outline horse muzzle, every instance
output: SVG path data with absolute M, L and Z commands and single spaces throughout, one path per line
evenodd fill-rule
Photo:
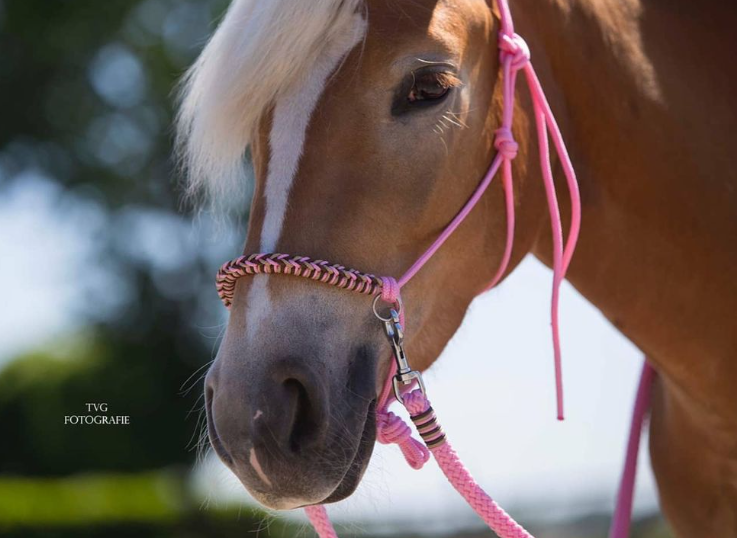
M 208 433 L 212 448 L 259 502 L 272 509 L 287 509 L 344 499 L 355 490 L 369 461 L 376 435 L 375 419 L 378 351 L 370 344 L 363 344 L 336 355 L 335 344 L 328 350 L 318 332 L 306 330 L 299 318 L 295 318 L 290 333 L 300 335 L 300 339 L 288 339 L 268 345 L 262 342 L 229 341 L 227 334 L 217 358 L 206 377 L 205 390 Z

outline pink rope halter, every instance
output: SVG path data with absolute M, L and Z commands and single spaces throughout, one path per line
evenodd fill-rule
M 429 260 L 471 212 L 487 189 L 501 167 L 505 195 L 507 222 L 506 245 L 500 265 L 487 290 L 495 286 L 505 273 L 511 256 L 515 224 L 512 161 L 517 155 L 518 145 L 512 134 L 515 89 L 517 72 L 524 71 L 531 92 L 539 146 L 542 176 L 548 202 L 552 230 L 553 252 L 553 282 L 551 311 L 555 372 L 557 414 L 559 419 L 563 419 L 563 390 L 558 315 L 559 289 L 571 260 L 579 234 L 581 214 L 579 191 L 575 173 L 558 126 L 530 60 L 530 51 L 525 41 L 515 32 L 507 0 L 499 0 L 501 19 L 499 42 L 503 88 L 503 106 L 502 123 L 495 133 L 494 145 L 497 153 L 489 169 L 467 202 L 432 244 L 398 280 L 388 277 L 381 277 L 382 287 L 375 282 L 368 288 L 360 286 L 360 291 L 373 292 L 381 288 L 384 300 L 393 304 L 399 297 L 399 292 Z M 353 278 L 376 277 L 321 260 L 312 262 L 309 258 L 277 254 L 257 254 L 227 262 L 220 270 L 217 277 L 218 290 L 225 303 L 229 307 L 237 278 L 247 274 L 278 273 L 304 275 L 299 266 L 302 261 L 318 264 L 308 272 L 310 278 L 334 284 L 335 271 L 344 272 L 340 276 L 353 282 Z M 552 138 L 567 181 L 571 204 L 571 223 L 568 236 L 564 244 L 557 196 L 555 190 L 549 151 L 548 132 Z M 346 285 L 339 286 L 352 289 Z
M 501 17 L 499 40 L 503 89 L 503 110 L 501 126 L 496 130 L 494 143 L 497 153 L 489 169 L 466 203 L 433 243 L 397 281 L 389 276 L 379 277 L 325 261 L 277 253 L 263 253 L 240 257 L 223 265 L 217 275 L 217 290 L 227 308 L 231 305 L 237 280 L 245 275 L 282 274 L 314 280 L 359 293 L 375 296 L 374 308 L 378 299 L 395 306 L 389 318 L 381 318 L 393 347 L 394 360 L 377 406 L 377 440 L 383 444 L 397 443 L 408 463 L 415 469 L 422 468 L 432 453 L 447 478 L 469 504 L 501 538 L 532 537 L 496 504 L 473 479 L 461 462 L 445 436 L 426 397 L 420 374 L 410 369 L 403 349 L 401 333 L 404 322 L 400 299 L 401 290 L 431 258 L 474 208 L 501 168 L 505 198 L 507 225 L 506 244 L 499 267 L 487 289 L 494 287 L 505 273 L 511 256 L 515 226 L 512 162 L 517 155 L 518 145 L 512 133 L 515 86 L 518 72 L 524 72 L 531 93 L 539 147 L 539 155 L 551 222 L 553 250 L 553 278 L 551 312 L 555 375 L 557 417 L 563 420 L 563 389 L 558 317 L 559 290 L 573 255 L 580 227 L 581 211 L 577 180 L 558 126 L 530 61 L 530 51 L 524 40 L 515 32 L 507 0 L 498 0 Z M 550 158 L 548 135 L 551 137 L 566 178 L 571 201 L 571 223 L 568 235 L 564 241 Z M 323 506 L 311 506 L 304 510 L 321 538 L 338 538 Z M 405 405 L 425 444 L 413 439 L 409 426 L 388 409 L 395 398 Z

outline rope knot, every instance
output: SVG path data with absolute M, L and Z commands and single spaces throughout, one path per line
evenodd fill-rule
M 501 55 L 502 59 L 511 58 L 510 68 L 514 71 L 522 69 L 530 62 L 530 51 L 529 47 L 523 38 L 519 34 L 500 34 L 499 46 L 501 50 Z
M 377 413 L 377 437 L 380 443 L 384 444 L 401 443 L 411 436 L 411 431 L 408 425 L 399 417 L 391 411 L 386 411 L 382 413 Z
M 400 417 L 387 410 L 377 411 L 377 440 L 383 444 L 397 444 L 401 450 L 407 462 L 413 469 L 418 470 L 429 460 L 430 453 L 426 446 L 412 437 L 410 428 Z
M 381 297 L 383 301 L 389 304 L 395 304 L 399 300 L 400 294 L 400 287 L 397 281 L 392 277 L 381 277 L 382 283 L 382 288 Z
M 416 389 L 403 396 L 404 405 L 411 417 L 426 412 L 430 406 L 430 404 L 424 393 L 420 389 Z
M 515 159 L 517 155 L 519 147 L 518 143 L 516 142 L 510 129 L 506 127 L 500 127 L 495 132 L 495 136 L 494 145 L 504 159 L 509 160 Z

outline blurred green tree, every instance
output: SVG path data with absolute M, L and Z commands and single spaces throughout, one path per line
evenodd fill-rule
M 154 286 L 145 273 L 140 272 L 135 304 L 146 306 L 134 309 L 120 319 L 90 327 L 84 337 L 61 345 L 62 349 L 35 352 L 17 359 L 0 374 L 0 422 L 9 442 L 0 443 L 0 466 L 4 473 L 30 475 L 64 475 L 84 470 L 135 471 L 193 462 L 197 437 L 196 420 L 190 415 L 201 393 L 196 371 L 205 361 L 209 354 L 201 339 L 189 327 L 187 301 L 174 301 L 158 297 Z M 65 425 L 65 415 L 130 415 L 130 425 Z M 108 413 L 87 412 L 87 402 L 108 404 Z M 183 387 L 192 387 L 185 397 Z
M 195 313 L 214 308 L 213 263 L 204 253 L 179 248 L 164 265 L 151 259 L 150 250 L 172 251 L 169 243 L 183 242 L 192 233 L 188 218 L 178 215 L 179 201 L 171 158 L 172 89 L 205 40 L 213 22 L 225 8 L 227 0 L 77 0 L 73 2 L 50 2 L 46 0 L 0 0 L 0 102 L 4 103 L 0 132 L 0 192 L 30 170 L 61 186 L 65 195 L 93 204 L 105 219 L 97 244 L 99 265 L 79 276 L 82 283 L 104 267 L 116 274 L 117 285 L 88 296 L 82 316 L 88 321 L 73 347 L 75 356 L 52 349 L 60 343 L 42 346 L 40 351 L 21 356 L 0 372 L 0 428 L 6 441 L 0 444 L 0 474 L 60 475 L 89 470 L 139 470 L 194 461 L 191 438 L 200 434 L 190 413 L 202 391 L 198 385 L 186 397 L 182 391 L 186 381 L 211 358 L 212 344 L 203 339 Z M 108 402 L 111 414 L 131 415 L 131 425 L 123 427 L 63 425 L 64 415 L 84 414 L 86 402 Z M 154 218 L 168 222 L 164 233 L 152 239 L 146 224 Z M 114 309 L 104 308 L 101 294 L 120 295 Z M 141 250 L 143 238 L 154 243 Z

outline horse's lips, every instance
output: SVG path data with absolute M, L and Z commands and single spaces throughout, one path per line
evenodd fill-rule
M 343 476 L 331 493 L 324 500 L 311 504 L 316 505 L 327 503 L 337 502 L 351 495 L 357 487 L 364 473 L 371 455 L 374 443 L 376 430 L 375 424 L 376 420 L 376 398 L 368 404 L 363 429 L 354 455 Z M 208 433 L 211 444 L 216 453 L 229 468 L 233 469 L 233 460 L 223 446 L 212 421 L 208 420 Z M 211 414 L 211 405 L 212 399 L 206 397 L 207 412 Z M 306 504 L 302 507 L 311 505 Z
M 373 451 L 376 432 L 376 398 L 370 402 L 367 411 L 364 426 L 355 454 L 343 477 L 331 494 L 326 497 L 323 501 L 313 504 L 320 504 L 337 502 L 351 495 L 357 487 L 367 467 L 368 462 Z

